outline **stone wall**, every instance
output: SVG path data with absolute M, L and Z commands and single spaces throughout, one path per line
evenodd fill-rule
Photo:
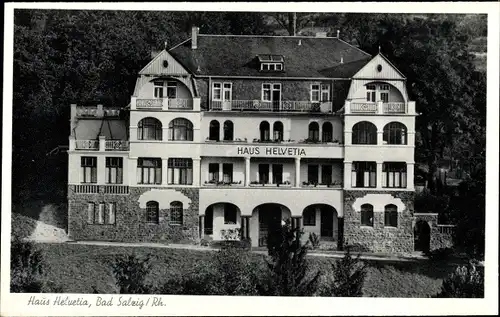
M 356 246 L 360 251 L 369 252 L 394 253 L 406 253 L 413 252 L 414 248 L 413 223 L 413 215 L 414 209 L 413 205 L 414 199 L 414 193 L 406 191 L 346 191 L 344 193 L 344 246 Z M 355 211 L 353 205 L 357 199 L 365 196 L 368 194 L 388 194 L 395 198 L 399 198 L 403 202 L 405 207 L 402 211 L 398 211 L 398 227 L 388 227 L 384 226 L 384 210 L 378 210 L 374 207 L 374 214 L 373 227 L 361 226 L 361 215 L 360 211 Z M 392 203 L 388 200 L 387 204 Z
M 413 225 L 415 225 L 419 221 L 426 221 L 430 228 L 430 251 L 443 248 L 449 248 L 453 247 L 453 227 L 447 227 L 450 229 L 446 229 L 446 227 L 438 224 L 439 213 L 415 213 Z
M 76 194 L 73 185 L 68 185 L 68 222 L 70 238 L 76 240 L 90 240 L 136 242 L 196 242 L 199 237 L 198 229 L 199 223 L 198 213 L 199 189 L 191 188 L 168 188 L 180 192 L 191 200 L 189 207 L 184 206 L 183 215 L 183 225 L 170 225 L 170 211 L 160 204 L 159 215 L 159 224 L 154 224 L 146 222 L 146 209 L 139 206 L 138 198 L 144 193 L 153 189 L 160 190 L 166 188 L 131 187 L 129 195 L 104 194 L 101 186 L 99 194 Z M 116 203 L 116 219 L 115 224 L 88 224 L 87 205 L 90 201 L 97 207 L 99 203 L 105 203 L 107 208 L 109 203 Z

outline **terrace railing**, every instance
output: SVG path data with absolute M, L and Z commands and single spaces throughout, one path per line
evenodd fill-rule
M 76 140 L 75 142 L 75 146 L 77 150 L 99 150 L 99 141 L 97 140 Z
M 161 109 L 162 107 L 162 99 L 137 99 L 136 104 L 137 109 Z
M 192 99 L 179 99 L 175 98 L 177 99 L 168 99 L 168 109 L 174 109 L 189 110 L 193 109 L 193 103 Z
M 106 140 L 105 143 L 105 150 L 108 151 L 128 151 L 129 149 L 129 141 L 123 140 Z
M 294 101 L 283 101 L 275 102 L 256 100 L 232 100 L 230 101 L 211 101 L 210 110 L 215 111 L 250 111 L 281 112 L 331 112 L 333 103 L 329 102 Z

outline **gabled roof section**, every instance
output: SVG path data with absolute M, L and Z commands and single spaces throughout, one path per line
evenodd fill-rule
M 169 53 L 192 73 L 196 75 L 211 76 L 237 76 L 273 77 L 350 78 L 354 71 L 343 68 L 336 69 L 337 66 L 357 61 L 361 64 L 356 65 L 359 69 L 370 60 L 371 55 L 337 38 L 331 37 L 273 36 L 203 35 L 198 35 L 196 49 L 191 49 L 191 39 L 169 50 Z M 284 63 L 284 71 L 276 73 L 262 73 L 260 69 L 259 60 L 266 57 L 272 60 L 274 56 L 282 56 Z
M 165 74 L 174 75 L 185 75 L 189 74 L 187 70 L 169 53 L 165 50 L 163 50 L 146 65 L 139 73 L 139 75 L 161 75 Z
M 379 53 L 358 71 L 353 75 L 353 79 L 373 79 L 396 80 L 401 80 L 405 79 L 405 76 L 386 58 L 383 54 Z

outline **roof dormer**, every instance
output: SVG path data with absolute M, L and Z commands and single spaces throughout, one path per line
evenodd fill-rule
M 284 71 L 284 57 L 281 55 L 277 55 L 259 54 L 257 56 L 259 63 L 260 68 L 259 68 L 261 72 L 280 72 Z

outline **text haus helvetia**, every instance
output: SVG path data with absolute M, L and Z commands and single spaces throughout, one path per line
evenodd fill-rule
M 250 239 L 252 246 L 265 246 L 269 228 L 287 218 L 304 230 L 304 240 L 312 233 L 317 234 L 323 243 L 339 248 L 346 245 L 358 245 L 375 252 L 413 252 L 415 103 L 409 100 L 405 78 L 383 54 L 373 56 L 335 37 L 271 36 L 234 36 L 201 34 L 193 27 L 191 38 L 159 53 L 140 71 L 129 104 L 119 108 L 97 105 L 90 107 L 72 105 L 68 177 L 69 235 L 76 240 L 195 243 L 201 240 Z

